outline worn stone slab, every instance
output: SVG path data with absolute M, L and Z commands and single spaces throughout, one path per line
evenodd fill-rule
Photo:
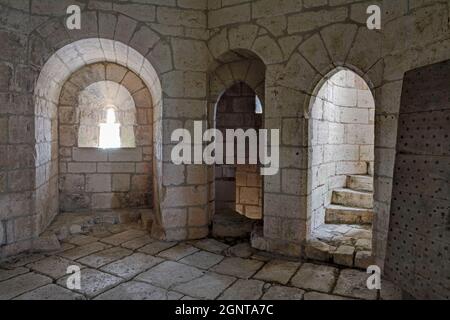
M 264 300 L 302 300 L 305 291 L 297 288 L 274 285 L 270 287 L 261 299 Z
M 291 278 L 300 266 L 301 264 L 297 262 L 288 261 L 280 260 L 272 260 L 265 265 L 253 278 L 258 279 L 269 282 L 277 282 L 283 284 L 287 284 Z
M 293 286 L 308 290 L 312 290 L 319 291 L 327 293 L 331 292 L 332 288 L 335 283 L 338 272 L 338 269 L 332 267 L 308 263 L 304 263 L 301 267 L 295 276 L 290 280 Z
M 312 291 L 310 292 L 305 293 L 304 298 L 304 300 L 352 300 L 354 299 L 339 296 L 328 294 L 317 292 Z
M 8 269 L 0 269 L 0 281 L 3 281 L 22 274 L 29 272 L 29 269 L 24 267 L 16 267 L 18 268 Z
M 145 235 L 145 236 L 140 237 L 126 242 L 121 244 L 122 247 L 132 250 L 136 250 L 154 241 L 149 235 Z
M 264 263 L 256 260 L 250 259 L 245 259 L 234 257 L 227 257 L 211 269 L 212 271 L 223 274 L 234 276 L 239 278 L 248 279 L 260 269 Z
M 202 299 L 214 299 L 230 285 L 236 280 L 236 278 L 228 276 L 217 274 L 212 272 L 208 272 L 200 277 L 195 278 L 190 281 L 181 283 L 173 287 L 174 290 L 178 291 L 190 296 Z
M 180 260 L 179 261 L 179 262 L 199 268 L 204 269 L 208 269 L 215 265 L 224 259 L 224 257 L 220 255 L 205 251 L 201 250 Z
M 11 269 L 24 266 L 27 264 L 37 261 L 46 257 L 44 256 L 46 255 L 34 253 L 36 254 L 22 254 L 9 259 L 1 264 L 0 267 L 7 269 Z
M 263 288 L 265 283 L 263 281 L 255 280 L 248 280 L 238 279 L 234 284 L 224 291 L 224 292 L 219 298 L 219 300 L 257 300 L 262 296 L 263 292 Z
M 172 261 L 165 261 L 149 270 L 138 275 L 135 279 L 153 284 L 157 286 L 162 287 L 168 289 L 180 283 L 185 283 L 201 276 L 205 273 L 204 272 L 196 268 Z
M 5 281 L 1 282 L 0 287 L 0 300 L 7 300 L 15 297 L 32 290 L 52 282 L 51 278 L 32 272 L 30 272 L 10 279 Z
M 79 294 L 55 284 L 49 284 L 31 291 L 17 297 L 13 300 L 85 300 L 85 297 L 83 295 Z
M 222 253 L 223 251 L 229 247 L 230 246 L 217 240 L 208 238 L 209 239 L 204 239 L 197 241 L 193 243 L 194 246 L 200 249 L 218 254 Z
M 119 260 L 102 267 L 101 270 L 118 276 L 126 279 L 130 279 L 138 274 L 147 270 L 151 268 L 159 263 L 163 261 L 162 259 L 141 253 L 135 253 L 131 255 Z
M 247 258 L 251 256 L 256 250 L 252 248 L 248 242 L 244 242 L 246 243 L 242 243 L 232 246 L 225 250 L 224 254 L 227 256 L 233 256 L 243 258 Z
M 331 252 L 335 250 L 335 247 L 329 245 L 321 241 L 317 240 L 309 240 L 306 245 L 305 248 L 305 253 L 307 258 L 312 260 L 328 262 L 331 258 Z
M 64 251 L 75 248 L 76 246 L 72 244 L 63 242 L 58 250 L 51 251 L 50 254 L 58 254 Z
M 187 296 L 185 296 L 179 300 L 200 300 L 202 299 L 192 297 L 185 295 Z
M 38 261 L 27 265 L 31 269 L 38 272 L 46 275 L 54 279 L 58 279 L 66 275 L 67 275 L 67 268 L 72 265 L 75 265 L 81 267 L 83 266 L 78 263 L 61 257 L 55 256 L 51 256 Z
M 162 251 L 172 247 L 176 245 L 178 243 L 174 242 L 173 242 L 154 241 L 143 247 L 137 250 L 140 252 L 147 253 L 145 254 L 155 255 Z
M 177 261 L 198 251 L 199 251 L 199 249 L 187 244 L 181 243 L 180 244 L 163 251 L 158 254 L 158 256 L 167 259 Z
M 97 252 L 82 258 L 77 261 L 81 263 L 93 268 L 99 268 L 107 264 L 120 259 L 128 255 L 132 254 L 132 251 L 124 248 L 118 247 L 114 247 L 101 251 Z
M 63 241 L 69 243 L 79 246 L 80 246 L 94 242 L 98 241 L 99 239 L 99 238 L 88 235 L 75 235 L 73 236 L 68 238 Z
M 184 295 L 174 292 L 159 288 L 147 283 L 133 281 L 122 283 L 122 284 L 103 293 L 96 297 L 95 300 L 178 300 Z
M 101 239 L 102 242 L 112 245 L 119 245 L 123 243 L 143 236 L 147 234 L 147 232 L 140 230 L 130 229 L 108 237 Z
M 59 253 L 59 255 L 67 259 L 72 260 L 76 260 L 83 257 L 99 251 L 104 250 L 111 247 L 109 245 L 99 242 L 95 242 L 82 246 L 73 248 Z
M 81 271 L 81 290 L 75 289 L 75 291 L 84 295 L 91 298 L 117 285 L 123 281 L 123 279 L 94 269 L 86 268 Z M 57 281 L 56 283 L 66 288 L 67 284 L 67 277 L 64 277 Z
M 377 290 L 368 290 L 366 282 L 369 275 L 365 272 L 352 269 L 346 269 L 341 271 L 333 293 L 339 295 L 368 300 L 373 300 L 377 298 Z

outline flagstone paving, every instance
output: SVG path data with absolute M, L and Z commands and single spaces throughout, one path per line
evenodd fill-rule
M 179 242 L 165 242 L 153 239 L 137 225 L 129 225 L 111 225 L 99 226 L 90 233 L 73 236 L 62 241 L 60 249 L 54 252 L 42 254 L 25 254 L 0 262 L 0 300 L 9 299 L 32 300 L 82 300 L 87 299 L 110 300 L 126 299 L 135 300 L 189 300 L 200 299 L 271 300 L 279 299 L 292 300 L 399 299 L 401 295 L 398 289 L 391 283 L 383 280 L 381 291 L 367 289 L 366 282 L 368 275 L 363 270 L 345 269 L 335 266 L 273 257 L 266 253 L 253 249 L 245 242 L 229 244 L 213 239 Z M 81 279 L 81 289 L 70 290 L 67 286 L 72 274 L 67 273 L 67 268 L 74 265 L 80 267 Z

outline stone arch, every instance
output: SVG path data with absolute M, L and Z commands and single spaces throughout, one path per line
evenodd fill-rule
M 36 196 L 35 203 L 37 215 L 39 234 L 50 223 L 56 214 L 53 194 L 56 190 L 58 171 L 56 163 L 58 156 L 56 151 L 58 143 L 56 130 L 57 126 L 57 106 L 59 102 L 63 85 L 72 74 L 81 68 L 94 63 L 107 62 L 123 66 L 135 73 L 142 81 L 150 93 L 154 110 L 153 122 L 154 174 L 154 207 L 157 218 L 159 211 L 159 203 L 158 192 L 161 179 L 160 161 L 162 142 L 158 140 L 161 135 L 162 91 L 160 81 L 157 72 L 147 59 L 137 51 L 124 43 L 118 41 L 100 38 L 90 38 L 69 43 L 55 52 L 44 64 L 39 75 L 34 91 L 34 96 L 36 155 L 35 163 L 36 171 Z M 50 204 L 54 210 L 47 210 Z
M 218 57 L 213 62 L 209 69 L 208 115 L 208 127 L 212 128 L 216 128 L 216 119 L 219 103 L 228 91 L 239 86 L 248 88 L 259 98 L 263 107 L 263 115 L 265 108 L 265 79 L 266 67 L 263 61 L 253 52 L 249 50 L 240 48 L 226 52 Z M 208 167 L 209 176 L 213 178 L 209 180 L 209 209 L 211 220 L 215 212 L 215 193 L 216 189 L 215 178 L 215 169 L 213 165 Z
M 236 51 L 246 52 L 256 57 L 266 65 L 281 63 L 283 60 L 283 53 L 277 41 L 271 36 L 267 34 L 264 34 L 265 29 L 253 24 L 241 24 L 243 25 L 232 26 L 225 28 L 218 32 L 209 40 L 208 45 L 210 51 L 213 59 L 218 60 L 229 57 Z

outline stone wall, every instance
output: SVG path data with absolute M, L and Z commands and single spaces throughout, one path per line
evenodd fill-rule
M 310 113 L 309 128 L 311 156 L 310 160 L 311 172 L 310 180 L 311 186 L 311 231 L 325 222 L 325 207 L 330 205 L 332 190 L 338 188 L 345 187 L 347 175 L 358 174 L 364 175 L 368 174 L 373 175 L 374 155 L 374 123 L 375 109 L 374 100 L 371 92 L 364 80 L 352 71 L 345 69 L 332 74 L 325 78 L 319 89 L 316 97 L 311 101 L 312 105 Z
M 207 234 L 211 213 L 213 173 L 204 165 L 173 166 L 169 157 L 173 143 L 169 137 L 174 128 L 184 127 L 192 129 L 193 120 L 209 121 L 211 107 L 217 100 L 212 93 L 224 91 L 230 84 L 229 79 L 246 78 L 253 89 L 263 82 L 265 128 L 281 129 L 280 171 L 277 175 L 264 177 L 264 233 L 260 242 L 262 249 L 299 256 L 307 233 L 308 205 L 308 124 L 306 117 L 314 89 L 323 77 L 338 66 L 350 67 L 363 77 L 375 92 L 375 156 L 374 173 L 375 193 L 374 250 L 378 264 L 382 266 L 387 241 L 399 105 L 404 72 L 450 58 L 449 3 L 441 0 L 421 1 L 377 1 L 382 7 L 382 30 L 368 30 L 366 9 L 374 1 L 244 0 L 240 1 L 210 0 L 165 0 L 114 2 L 109 1 L 35 0 L 12 1 L 1 0 L 0 39 L 3 45 L 0 55 L 0 123 L 9 128 L 0 130 L 0 170 L 2 190 L 0 218 L 3 235 L 2 256 L 32 248 L 32 242 L 51 220 L 57 211 L 36 205 L 35 201 L 50 204 L 56 192 L 57 151 L 56 130 L 52 116 L 56 113 L 57 93 L 68 76 L 84 65 L 101 61 L 120 62 L 144 79 L 154 101 L 154 135 L 155 210 L 161 238 L 172 240 L 200 238 Z M 79 4 L 83 15 L 82 30 L 67 30 L 64 25 L 67 5 Z M 39 88 L 36 81 L 53 55 L 61 49 L 65 50 L 57 59 L 58 69 L 44 77 L 51 86 Z M 244 58 L 258 60 L 260 65 L 249 63 L 245 73 L 232 67 L 234 62 Z M 81 39 L 90 43 L 73 54 L 74 44 Z M 225 63 L 220 79 L 215 82 L 215 69 Z M 45 103 L 37 98 L 51 97 Z

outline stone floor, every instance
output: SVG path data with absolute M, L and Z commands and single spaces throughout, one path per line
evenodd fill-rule
M 382 290 L 368 290 L 365 284 L 368 275 L 360 270 L 340 268 L 330 265 L 287 260 L 273 257 L 265 253 L 253 250 L 246 241 L 232 245 L 212 239 L 183 242 L 163 242 L 152 239 L 136 222 L 127 224 L 101 224 L 93 226 L 88 233 L 73 235 L 62 241 L 60 249 L 46 254 L 27 254 L 15 257 L 0 263 L 0 299 L 171 299 L 280 299 L 311 300 L 332 299 L 336 300 L 349 299 L 400 299 L 399 291 L 387 281 L 382 281 Z M 67 278 L 66 268 L 71 265 L 81 266 L 81 290 L 70 291 L 66 288 Z

